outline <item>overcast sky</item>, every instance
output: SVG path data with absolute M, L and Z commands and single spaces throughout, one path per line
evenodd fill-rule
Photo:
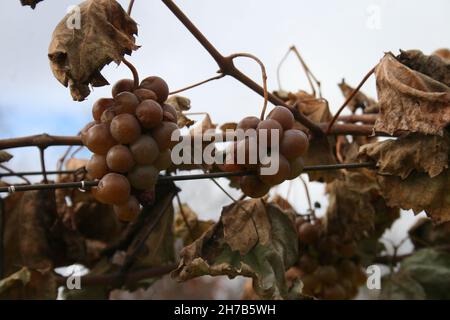
M 349 84 L 356 85 L 387 51 L 396 52 L 400 49 L 420 49 L 428 54 L 440 47 L 449 47 L 450 14 L 450 0 L 391 0 L 302 1 L 298 0 L 273 1 L 265 0 L 182 0 L 178 4 L 222 53 L 249 52 L 259 57 L 266 65 L 270 90 L 277 89 L 276 66 L 290 45 L 295 44 L 316 76 L 322 83 L 324 97 L 328 99 L 333 111 L 344 101 L 336 84 L 344 77 Z M 47 51 L 53 29 L 65 14 L 68 7 L 78 3 L 72 0 L 43 0 L 34 10 L 20 5 L 19 0 L 3 0 L 0 4 L 0 30 L 2 45 L 0 56 L 0 138 L 43 133 L 66 135 L 76 134 L 91 117 L 90 109 L 94 100 L 110 94 L 110 87 L 98 88 L 82 103 L 72 101 L 69 91 L 54 79 L 48 64 Z M 213 76 L 218 68 L 212 59 L 159 0 L 136 0 L 132 16 L 139 25 L 138 44 L 143 46 L 128 59 L 138 68 L 141 76 L 158 75 L 165 78 L 172 90 Z M 236 121 L 247 115 L 257 115 L 262 105 L 262 99 L 231 78 L 225 78 L 184 93 L 192 100 L 192 111 L 208 111 L 215 122 Z M 230 202 L 210 181 L 192 183 L 196 188 L 190 188 L 181 195 L 186 199 L 206 195 L 215 202 L 195 201 L 195 207 L 201 214 L 217 217 L 219 213 L 218 206 Z M 307 83 L 297 61 L 291 55 L 282 71 L 282 83 L 288 90 L 307 89 Z M 14 151 L 15 157 L 9 164 L 16 169 L 39 169 L 37 154 L 34 149 Z M 129 71 L 122 65 L 118 67 L 112 63 L 102 71 L 111 83 L 123 77 L 129 77 Z M 244 60 L 236 63 L 256 81 L 260 81 L 259 69 L 254 63 Z M 292 199 L 299 210 L 307 208 L 300 185 L 294 185 Z M 62 148 L 50 148 L 47 154 L 48 163 L 53 166 Z M 313 198 L 324 201 L 323 190 L 321 186 L 313 185 Z M 364 87 L 364 91 L 376 97 L 374 82 L 372 78 Z M 119 1 L 126 7 L 129 1 Z M 287 188 L 283 186 L 279 189 L 285 193 Z

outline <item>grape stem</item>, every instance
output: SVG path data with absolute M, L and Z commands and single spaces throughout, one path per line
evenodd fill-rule
M 260 59 L 253 55 L 248 53 L 237 53 L 230 55 L 229 58 L 234 59 L 238 57 L 244 57 L 249 58 L 257 62 L 259 65 L 261 69 L 263 88 L 263 94 L 264 100 L 263 107 L 261 112 L 260 119 L 261 121 L 264 120 L 264 117 L 268 102 L 267 76 L 266 69 L 264 65 Z
M 204 84 L 211 81 L 220 79 L 224 77 L 226 75 L 222 73 L 218 74 L 220 75 L 215 76 L 199 82 L 193 84 L 180 89 L 174 91 L 169 93 L 169 95 L 177 94 L 184 91 L 191 89 Z
M 277 67 L 277 80 L 279 89 L 282 90 L 280 72 L 281 72 L 281 68 L 284 63 L 291 52 L 294 52 L 301 65 L 306 76 L 312 91 L 312 96 L 316 97 L 316 90 L 313 83 L 313 80 L 316 85 L 318 90 L 319 96 L 317 97 L 322 98 L 321 88 L 321 84 L 314 75 L 304 61 L 300 54 L 295 45 L 292 45 L 288 50 L 279 63 Z
M 207 51 L 217 63 L 221 72 L 234 78 L 246 86 L 260 95 L 264 97 L 264 89 L 246 75 L 236 68 L 231 57 L 224 57 L 209 41 L 172 0 L 161 0 L 177 18 L 200 43 Z M 314 136 L 323 136 L 324 132 L 320 127 L 309 119 L 302 113 L 298 110 L 287 105 L 284 101 L 269 92 L 267 95 L 269 101 L 275 105 L 283 106 L 289 109 L 293 114 L 296 120 L 298 121 L 311 131 Z
M 347 105 L 354 97 L 358 92 L 363 85 L 374 72 L 375 72 L 376 66 L 375 66 L 367 73 L 358 85 L 347 98 L 342 105 L 338 110 L 329 124 L 327 129 L 326 130 L 326 134 L 328 135 L 331 131 L 332 128 L 334 124 L 337 120 L 340 114 L 344 109 Z
M 129 68 L 132 73 L 133 77 L 134 84 L 134 90 L 136 90 L 139 86 L 139 76 L 137 70 L 132 63 L 131 63 L 123 57 L 122 60 L 125 65 Z
M 131 14 L 135 0 L 130 0 L 127 11 L 127 13 L 130 17 L 131 15 Z

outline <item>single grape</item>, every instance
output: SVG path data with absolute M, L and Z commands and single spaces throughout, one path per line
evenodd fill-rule
M 100 121 L 100 119 L 104 111 L 111 107 L 114 103 L 114 100 L 110 98 L 101 98 L 95 102 L 92 108 L 92 114 L 95 121 Z
M 96 124 L 96 122 L 94 121 L 90 121 L 92 122 L 87 123 L 80 132 L 81 140 L 83 144 L 83 145 L 87 145 L 87 134 L 90 128 Z
M 321 281 L 322 282 L 326 284 L 331 284 L 335 283 L 338 279 L 338 274 L 336 270 L 333 266 L 329 265 L 325 265 L 327 266 L 320 266 L 316 268 L 315 274 Z
M 120 92 L 122 93 L 117 94 L 114 99 L 114 111 L 118 114 L 128 113 L 129 114 L 135 114 L 136 109 L 139 104 L 139 100 L 136 95 L 130 92 Z
M 158 98 L 158 102 L 162 103 L 166 101 L 169 93 L 169 89 L 167 84 L 162 78 L 155 76 L 151 76 L 142 80 L 141 85 L 140 83 L 140 88 L 144 88 L 155 92 Z
M 142 135 L 139 139 L 130 146 L 130 149 L 134 159 L 138 165 L 149 165 L 153 163 L 157 159 L 159 155 L 159 151 L 158 146 L 155 140 L 151 136 L 147 135 Z
M 172 164 L 171 156 L 171 152 L 170 149 L 166 149 L 164 150 L 159 152 L 159 156 L 158 157 L 153 164 L 158 170 L 167 170 Z
M 349 258 L 355 256 L 357 250 L 357 246 L 355 242 L 350 242 L 339 245 L 338 244 L 337 251 L 342 257 Z
M 117 115 L 113 107 L 112 108 L 106 109 L 102 114 L 100 120 L 103 124 L 104 123 L 110 124 L 114 117 Z
M 303 284 L 303 293 L 308 295 L 313 296 L 320 290 L 321 284 L 319 279 L 313 274 L 306 274 L 301 277 L 301 280 Z
M 114 145 L 108 152 L 106 156 L 106 161 L 108 168 L 112 171 L 120 173 L 124 173 L 129 172 L 132 168 L 134 166 L 135 162 L 129 148 L 123 145 Z
M 300 242 L 304 244 L 311 244 L 315 242 L 319 239 L 320 235 L 320 228 L 316 225 L 313 224 L 309 222 L 304 222 L 306 223 L 301 224 L 298 229 L 298 234 Z
M 277 106 L 270 112 L 267 118 L 270 119 L 276 120 L 282 126 L 284 130 L 288 130 L 292 128 L 294 124 L 294 117 L 292 113 L 289 109 L 285 107 Z
M 156 102 L 157 98 L 156 94 L 154 91 L 142 88 L 139 88 L 133 91 L 133 92 L 138 98 L 141 102 L 145 100 L 155 100 Z
M 141 210 L 140 205 L 138 201 L 135 196 L 130 196 L 128 200 L 128 201 L 123 204 L 119 205 L 114 205 L 113 208 L 114 211 L 118 217 L 120 221 L 127 222 L 129 222 L 136 218 L 138 214 L 139 214 Z
M 305 272 L 306 273 L 311 273 L 315 271 L 318 266 L 318 261 L 309 255 L 307 254 L 303 254 L 300 258 L 298 264 L 301 270 Z
M 114 97 L 120 93 L 123 92 L 127 91 L 128 92 L 132 92 L 134 88 L 134 81 L 131 79 L 122 79 L 118 81 L 117 81 L 112 88 L 112 96 Z
M 286 158 L 281 155 L 270 161 L 275 161 L 268 164 L 262 164 L 259 171 L 259 178 L 265 183 L 271 186 L 273 186 L 281 183 L 289 178 L 291 173 L 290 165 Z M 275 166 L 275 162 L 278 162 L 278 170 L 273 174 L 267 174 L 261 169 L 271 167 L 271 165 Z M 262 161 L 263 163 L 266 161 Z
M 293 160 L 290 161 L 290 175 L 288 179 L 289 180 L 291 180 L 297 178 L 303 171 L 304 167 L 304 163 L 302 157 L 298 157 Z
M 280 147 L 280 153 L 285 156 L 289 161 L 303 155 L 306 153 L 309 145 L 308 139 L 306 135 L 303 131 L 297 129 L 285 130 L 281 140 Z
M 170 148 L 178 143 L 178 141 L 172 141 L 171 138 L 172 134 L 175 130 L 179 130 L 177 125 L 171 122 L 164 121 L 152 130 L 152 135 L 155 140 L 157 143 L 160 150 L 162 150 Z
M 325 286 L 322 293 L 322 298 L 326 300 L 342 300 L 346 298 L 347 294 L 343 287 L 339 284 L 335 283 L 337 284 L 334 284 L 329 286 Z
M 240 186 L 242 191 L 245 195 L 250 197 L 253 198 L 259 198 L 265 195 L 269 192 L 270 188 L 270 186 L 261 181 L 257 176 L 251 175 L 246 175 L 248 176 L 243 176 L 240 181 Z
M 128 179 L 130 183 L 135 189 L 142 190 L 149 190 L 153 189 L 156 183 L 158 178 L 159 170 L 152 166 L 135 166 L 132 171 L 128 175 Z
M 128 114 L 120 114 L 115 117 L 112 121 L 110 127 L 111 135 L 120 143 L 125 144 L 129 144 L 134 142 L 140 137 L 141 133 L 141 128 L 139 123 L 135 116 Z
M 120 205 L 125 203 L 129 199 L 131 190 L 130 185 L 126 177 L 120 174 L 114 173 L 108 173 L 100 180 L 98 185 L 95 189 L 96 195 L 100 201 L 107 204 Z
M 166 103 L 162 105 L 163 111 L 163 115 L 166 119 L 163 120 L 166 121 L 171 121 L 175 123 L 177 123 L 178 116 L 177 112 L 175 108 L 169 104 Z
M 283 133 L 283 129 L 281 125 L 275 120 L 271 119 L 267 119 L 260 122 L 257 127 L 259 141 L 261 141 L 261 139 L 266 139 L 267 143 L 267 147 L 270 148 L 271 146 L 272 140 L 272 131 L 274 134 L 278 133 L 278 137 L 277 141 L 274 141 L 274 144 L 279 144 L 279 142 L 282 137 Z
M 245 131 L 249 129 L 255 129 L 255 131 L 257 127 L 260 122 L 260 119 L 254 116 L 249 116 L 242 119 L 241 120 L 237 125 L 237 129 L 241 129 Z
M 108 173 L 108 168 L 106 163 L 106 159 L 105 155 L 93 154 L 91 158 L 87 163 L 86 166 L 86 170 L 90 177 L 94 179 L 100 179 L 105 175 Z
M 92 152 L 97 154 L 104 155 L 108 152 L 109 149 L 117 143 L 114 139 L 110 132 L 108 124 L 102 123 L 100 124 L 96 124 L 89 129 L 87 133 L 86 140 L 86 145 L 88 149 Z
M 136 109 L 136 115 L 139 121 L 143 127 L 148 129 L 155 127 L 160 124 L 163 118 L 163 111 L 159 103 L 153 100 L 145 100 L 140 103 Z

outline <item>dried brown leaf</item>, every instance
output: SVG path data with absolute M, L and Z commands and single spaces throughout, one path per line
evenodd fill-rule
M 184 244 L 187 245 L 193 242 L 193 240 L 197 239 L 202 236 L 204 232 L 205 232 L 214 224 L 214 220 L 209 220 L 205 221 L 199 220 L 197 214 L 186 204 L 182 204 L 182 208 L 184 215 L 186 218 L 186 223 L 180 210 L 178 210 L 175 219 L 175 236 L 183 239 Z M 189 227 L 185 225 L 188 223 Z
M 436 223 L 440 223 L 450 221 L 450 193 L 447 191 L 450 190 L 450 172 L 448 169 L 438 175 L 432 178 L 426 173 L 422 173 L 414 171 L 405 179 L 395 176 L 378 176 L 378 180 L 383 196 L 390 207 L 395 206 L 404 209 L 412 209 L 417 214 L 423 211 Z
M 13 156 L 7 152 L 2 150 L 0 150 L 0 163 L 9 161 Z
M 77 101 L 83 101 L 90 93 L 89 84 L 95 87 L 108 85 L 108 81 L 99 73 L 103 67 L 113 61 L 119 64 L 125 54 L 129 54 L 138 48 L 135 43 L 134 35 L 137 34 L 137 25 L 126 13 L 116 0 L 87 0 L 79 5 L 80 21 L 80 28 L 69 28 L 68 24 L 76 13 L 71 13 L 65 16 L 57 26 L 53 33 L 48 55 L 53 73 L 57 80 L 65 86 L 69 86 L 73 99 Z
M 429 56 L 424 54 L 419 50 L 410 50 L 406 51 L 400 50 L 401 52 L 396 58 L 403 64 L 412 69 L 428 76 L 446 85 L 446 86 L 450 86 L 450 63 L 445 60 L 434 54 Z
M 448 167 L 450 146 L 450 139 L 447 133 L 443 137 L 413 133 L 394 140 L 389 140 L 381 141 L 365 145 L 360 148 L 359 157 L 368 161 L 372 160 L 377 162 L 378 173 L 385 175 L 393 175 L 398 176 L 404 179 L 413 171 L 428 173 L 430 177 L 435 177 Z
M 378 112 L 377 102 L 373 99 L 365 95 L 360 89 L 349 102 L 346 106 L 354 113 L 357 109 L 361 109 L 365 113 L 374 113 Z M 346 99 L 349 97 L 354 90 L 354 88 L 347 84 L 343 78 L 340 84 L 338 84 L 339 88 Z
M 209 114 L 207 113 L 206 112 L 205 116 L 201 122 L 202 123 L 197 123 L 194 127 L 190 129 L 190 135 L 202 134 L 203 133 L 208 130 L 212 130 L 216 128 L 218 124 L 214 124 Z
M 433 55 L 435 55 L 443 59 L 448 63 L 450 63 L 450 50 L 447 48 L 442 48 L 435 50 L 433 53 Z
M 391 134 L 402 131 L 419 132 L 426 134 L 443 135 L 443 130 L 450 122 L 450 88 L 446 85 L 431 78 L 419 72 L 412 70 L 398 61 L 391 53 L 385 55 L 376 68 L 376 77 L 378 96 L 380 108 L 380 114 L 375 124 L 375 130 Z
M 35 8 L 38 3 L 44 1 L 42 0 L 20 0 L 22 6 L 29 6 L 33 9 Z

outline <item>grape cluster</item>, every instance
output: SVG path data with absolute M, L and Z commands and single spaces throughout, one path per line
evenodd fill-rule
M 254 170 L 258 175 L 248 175 L 240 178 L 240 186 L 244 194 L 250 197 L 255 198 L 264 196 L 272 186 L 279 184 L 286 180 L 290 180 L 299 176 L 303 169 L 303 162 L 302 157 L 307 151 L 309 144 L 308 136 L 303 131 L 294 128 L 295 121 L 291 112 L 286 107 L 275 107 L 270 113 L 265 120 L 261 120 L 253 116 L 245 117 L 238 123 L 237 128 L 242 130 L 255 129 L 257 134 L 255 145 L 259 146 L 253 151 L 250 146 L 253 138 L 249 137 L 233 143 L 234 164 L 226 163 L 219 168 L 222 170 L 228 172 L 244 170 Z M 268 154 L 271 155 L 270 144 L 278 145 L 280 154 L 277 160 L 279 161 L 278 172 L 269 175 L 261 173 L 261 169 L 270 166 L 270 162 L 258 160 L 256 164 L 250 164 L 250 152 L 255 152 L 259 153 L 260 138 L 266 134 L 267 142 Z M 245 155 L 245 164 L 236 164 L 236 156 L 240 153 Z M 275 142 L 271 141 L 271 132 L 276 129 L 279 133 L 279 140 Z
M 98 186 L 92 189 L 92 193 L 98 201 L 112 205 L 119 218 L 124 221 L 131 221 L 140 211 L 140 204 L 138 195 L 148 191 L 153 191 L 159 175 L 159 171 L 167 169 L 171 164 L 171 148 L 175 142 L 171 141 L 171 136 L 174 131 L 178 130 L 176 109 L 165 103 L 169 93 L 168 86 L 164 80 L 155 76 L 145 78 L 136 89 L 132 79 L 121 79 L 112 87 L 112 98 L 102 98 L 96 101 L 92 108 L 93 121 L 88 124 L 81 132 L 81 138 L 83 143 L 93 154 L 86 166 L 87 174 L 94 179 L 100 179 Z
M 308 221 L 302 218 L 298 218 L 296 222 L 298 234 L 301 255 L 298 262 L 298 267 L 301 281 L 303 282 L 303 293 L 310 296 L 321 299 L 349 299 L 354 297 L 357 293 L 358 287 L 366 282 L 366 276 L 361 266 L 358 262 L 357 251 L 357 246 L 355 242 L 340 243 L 338 237 L 327 234 L 321 220 Z

